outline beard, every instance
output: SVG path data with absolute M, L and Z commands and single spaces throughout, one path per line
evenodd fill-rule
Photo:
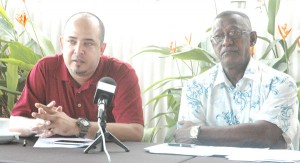
M 87 71 L 88 70 L 85 70 L 82 66 L 78 65 L 74 64 L 76 65 L 71 66 L 69 70 L 70 72 L 70 73 L 80 76 L 84 76 L 85 73 L 86 75 Z

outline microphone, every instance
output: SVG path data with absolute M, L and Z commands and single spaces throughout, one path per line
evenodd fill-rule
M 91 148 L 95 148 L 95 144 L 96 145 L 101 142 L 101 151 L 105 151 L 110 163 L 110 157 L 106 149 L 105 140 L 107 138 L 111 141 L 115 142 L 115 143 L 123 148 L 127 152 L 129 152 L 129 149 L 123 144 L 114 136 L 108 131 L 106 131 L 106 116 L 105 107 L 110 106 L 112 105 L 112 101 L 116 88 L 116 84 L 115 80 L 109 77 L 102 77 L 97 84 L 96 93 L 95 91 L 94 99 L 94 103 L 98 105 L 98 121 L 99 129 L 96 135 L 97 135 L 95 139 L 92 144 L 89 145 L 84 151 L 84 153 L 87 153 Z M 102 143 L 101 141 L 102 138 Z
M 114 95 L 116 87 L 116 83 L 115 80 L 109 77 L 103 77 L 98 81 L 96 91 L 94 97 L 94 102 L 95 104 L 99 104 L 100 101 L 104 101 L 105 102 L 105 106 L 111 106 L 112 99 Z
M 105 112 L 105 107 L 110 107 L 112 102 L 112 99 L 114 95 L 116 87 L 116 83 L 115 80 L 109 77 L 103 77 L 98 81 L 96 91 L 94 97 L 94 103 L 98 105 L 98 118 L 104 121 L 105 121 L 106 116 L 102 114 L 106 113 Z

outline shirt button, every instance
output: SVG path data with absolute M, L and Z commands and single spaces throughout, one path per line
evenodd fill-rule
M 81 104 L 79 102 L 78 107 L 81 107 Z

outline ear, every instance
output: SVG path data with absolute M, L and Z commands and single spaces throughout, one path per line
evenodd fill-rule
M 210 39 L 211 45 L 214 46 L 214 43 L 210 37 Z
M 62 50 L 63 48 L 63 37 L 61 35 L 59 40 L 60 42 L 60 46 Z
M 106 46 L 106 43 L 104 41 L 101 45 L 100 50 L 101 54 L 103 54 L 105 50 Z
M 257 35 L 256 31 L 252 31 L 250 34 L 250 46 L 254 46 L 256 43 L 257 39 Z

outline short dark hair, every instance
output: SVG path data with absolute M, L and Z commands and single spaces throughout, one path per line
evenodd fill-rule
M 92 13 L 88 12 L 79 12 L 77 13 L 76 13 L 69 17 L 66 22 L 64 27 L 63 32 L 64 32 L 66 27 L 68 23 L 72 18 L 76 16 L 89 17 L 93 17 L 97 19 L 99 24 L 100 34 L 99 38 L 101 43 L 103 43 L 105 34 L 105 28 L 103 23 L 99 17 Z
M 238 11 L 224 11 L 220 13 L 216 16 L 215 20 L 216 19 L 220 18 L 222 17 L 231 15 L 235 15 L 235 14 L 240 16 L 245 19 L 246 23 L 245 21 L 246 24 L 249 28 L 249 30 L 252 30 L 250 19 L 246 14 Z

